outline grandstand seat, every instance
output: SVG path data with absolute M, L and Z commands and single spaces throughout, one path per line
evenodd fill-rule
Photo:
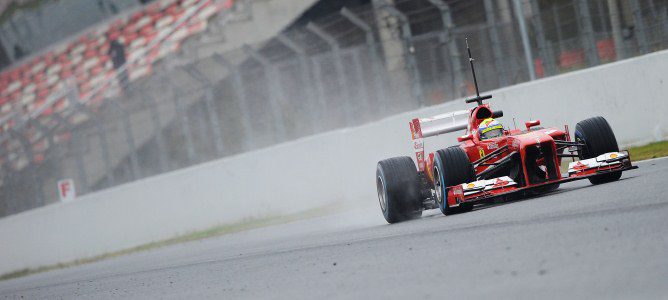
M 224 0 L 221 5 L 214 5 L 214 0 L 157 0 L 128 15 L 122 16 L 94 28 L 67 43 L 55 46 L 42 54 L 0 73 L 0 116 L 21 109 L 26 113 L 39 108 L 46 103 L 50 96 L 61 91 L 66 86 L 65 81 L 72 77 L 81 97 L 91 96 L 91 91 L 115 74 L 108 52 L 110 41 L 118 39 L 126 46 L 126 56 L 128 63 L 128 76 L 131 81 L 152 74 L 153 63 L 178 50 L 182 41 L 186 38 L 206 29 L 208 19 L 223 9 L 232 7 L 233 0 Z M 169 37 L 163 40 L 153 48 L 147 49 L 157 38 L 165 38 L 170 29 L 181 17 L 191 12 L 196 14 L 189 21 L 183 24 Z M 64 98 L 55 102 L 51 107 L 43 108 L 41 116 L 47 116 L 55 112 L 61 112 L 69 106 L 69 102 Z M 103 100 L 104 94 L 99 92 L 89 103 L 98 104 Z M 0 125 L 2 131 L 12 127 L 13 120 Z M 203 4 L 202 10 L 196 11 L 195 5 Z M 114 84 L 103 87 L 108 90 Z
M 601 60 L 607 61 L 611 61 L 616 59 L 616 54 L 614 42 L 614 39 L 610 38 L 611 39 L 600 40 L 596 42 L 598 54 Z
M 584 51 L 580 49 L 581 50 L 566 51 L 562 52 L 559 57 L 559 66 L 566 69 L 574 67 L 580 65 L 584 64 L 585 60 Z

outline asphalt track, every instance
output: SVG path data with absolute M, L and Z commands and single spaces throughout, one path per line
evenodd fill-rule
M 142 252 L 85 265 L 0 282 L 0 298 L 20 299 L 25 298 L 181 298 L 264 298 L 279 299 L 368 298 L 429 299 L 455 298 L 570 299 L 668 299 L 668 158 L 638 163 L 640 169 L 626 172 L 619 182 L 595 186 L 584 180 L 565 184 L 557 191 L 543 197 L 479 208 L 470 213 L 445 217 L 432 211 L 420 220 L 386 226 L 373 199 L 362 199 L 367 207 L 349 212 L 239 233 Z

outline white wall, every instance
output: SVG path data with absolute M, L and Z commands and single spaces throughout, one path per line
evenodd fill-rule
M 370 204 L 376 202 L 374 175 L 376 162 L 384 158 L 401 155 L 411 155 L 408 122 L 413 117 L 426 116 L 467 107 L 462 100 L 399 115 L 359 127 L 331 132 L 157 176 L 84 196 L 72 203 L 56 204 L 0 219 L 0 273 L 80 259 L 168 238 L 220 224 L 236 222 L 248 218 L 299 212 L 335 202 L 343 202 Z M 658 131 L 663 139 L 668 131 L 668 123 L 664 121 L 668 112 L 668 50 L 629 60 L 494 91 L 493 108 L 504 110 L 506 116 L 500 120 L 510 126 L 514 115 L 519 127 L 530 117 L 540 119 L 545 126 L 573 126 L 581 119 L 598 115 L 606 117 L 611 124 L 621 145 L 655 140 Z M 456 133 L 427 140 L 428 150 L 455 144 Z

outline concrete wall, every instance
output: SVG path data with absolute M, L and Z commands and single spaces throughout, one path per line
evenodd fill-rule
M 411 155 L 408 122 L 410 118 L 466 108 L 462 100 L 399 115 L 355 128 L 335 131 L 161 175 L 85 196 L 72 203 L 56 204 L 0 219 L 0 273 L 88 257 L 156 241 L 219 224 L 236 222 L 248 218 L 293 213 L 336 202 L 372 204 L 376 201 L 374 181 L 375 164 L 378 160 L 392 156 Z M 495 98 L 491 103 L 495 109 L 503 109 L 506 116 L 500 120 L 510 127 L 514 115 L 519 126 L 528 118 L 540 119 L 544 125 L 573 126 L 581 119 L 598 115 L 606 117 L 611 124 L 621 144 L 642 143 L 667 136 L 668 90 L 668 50 L 629 60 L 494 91 Z M 454 144 L 455 133 L 427 140 L 427 149 L 434 149 Z

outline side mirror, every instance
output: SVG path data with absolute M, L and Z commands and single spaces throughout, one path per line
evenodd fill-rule
M 525 122 L 525 125 L 528 131 L 532 127 L 534 127 L 540 125 L 540 120 L 532 120 L 534 121 L 529 121 Z
M 474 139 L 473 138 L 473 135 L 469 133 L 470 134 L 467 134 L 463 136 L 458 137 L 457 140 L 460 142 L 464 142 L 470 140 Z

